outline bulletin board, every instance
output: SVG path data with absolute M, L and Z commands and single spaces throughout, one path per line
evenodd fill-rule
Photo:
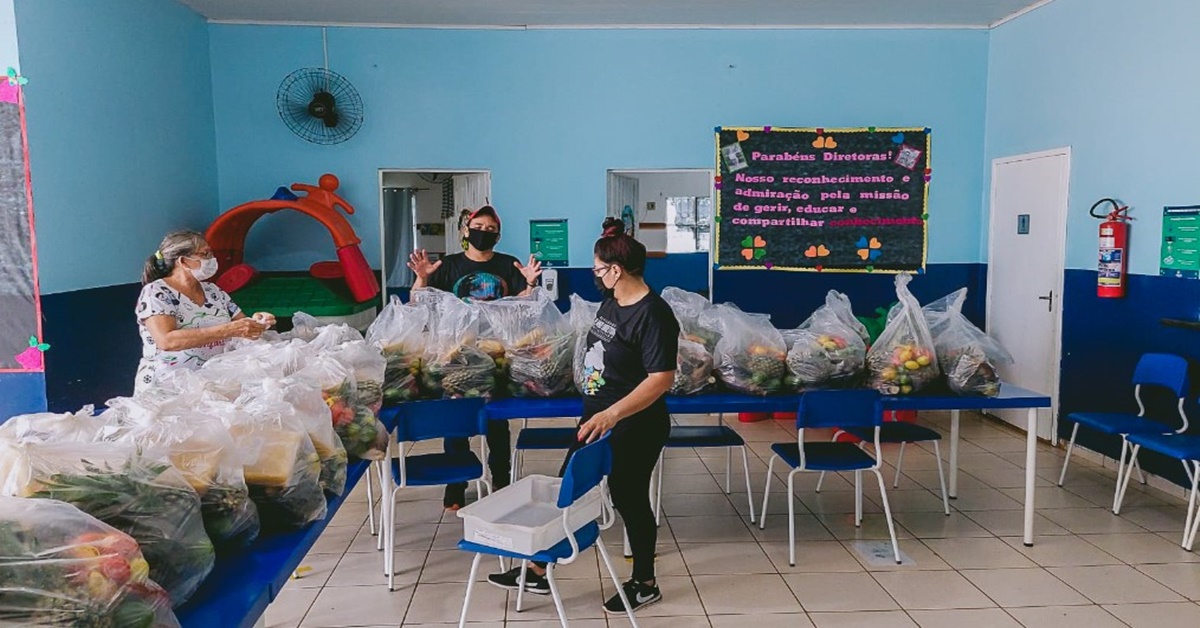
M 925 127 L 805 128 L 767 127 L 718 127 L 715 131 L 717 161 L 714 269 L 721 270 L 774 270 L 828 272 L 922 272 L 926 263 L 929 186 L 933 173 L 930 167 L 931 129 Z
M 25 80 L 9 68 L 7 77 L 0 76 L 0 372 L 38 372 L 44 370 L 43 352 L 50 346 L 42 342 L 41 317 L 36 263 L 36 245 L 33 229 L 32 199 L 28 163 L 28 145 L 25 133 L 24 102 L 20 91 Z

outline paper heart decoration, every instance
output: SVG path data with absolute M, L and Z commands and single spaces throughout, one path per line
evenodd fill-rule
M 819 272 L 823 271 L 823 265 L 816 265 L 815 268 L 817 272 Z
M 763 131 L 765 133 L 770 133 L 772 129 L 772 127 L 770 126 L 764 126 Z
M 769 261 L 764 263 L 764 267 L 768 270 L 772 269 L 773 267 L 773 263 Z
M 825 132 L 823 128 L 817 128 L 815 132 L 819 135 L 824 135 Z
M 748 132 L 741 130 L 737 130 L 736 134 L 738 141 L 744 141 L 749 140 L 750 136 Z
M 805 257 L 812 258 L 817 257 L 817 246 L 811 246 L 806 249 L 804 253 Z
M 817 148 L 827 148 L 832 149 L 837 147 L 838 145 L 832 136 L 820 136 L 813 142 L 813 146 Z
M 876 129 L 876 127 L 872 126 L 870 127 L 868 127 L 868 132 L 871 133 L 875 133 Z
M 755 260 L 760 260 L 766 255 L 766 251 L 762 249 L 754 249 L 746 248 L 741 251 L 742 256 L 748 261 Z
M 898 133 L 892 137 L 892 142 L 896 144 L 902 144 L 904 141 L 904 133 Z
M 877 249 L 881 248 L 881 243 L 876 237 L 872 237 L 868 244 L 869 248 L 873 249 Z

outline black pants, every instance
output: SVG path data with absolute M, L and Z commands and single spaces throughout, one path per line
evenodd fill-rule
M 622 422 L 609 438 L 613 457 L 612 471 L 609 476 L 608 485 L 615 509 L 622 517 L 632 553 L 633 562 L 632 579 L 643 582 L 655 579 L 655 555 L 657 536 L 657 526 L 649 495 L 652 474 L 667 440 L 670 428 L 669 416 L 658 417 L 631 417 Z M 564 475 L 571 454 L 585 444 L 576 442 L 568 452 L 559 475 Z
M 508 421 L 490 421 L 486 438 L 488 449 L 488 466 L 491 473 L 494 491 L 506 486 L 510 483 L 511 449 L 511 438 Z M 444 507 L 465 505 L 466 482 L 446 485 L 444 496 Z M 446 438 L 444 442 L 444 452 L 470 451 L 470 440 L 463 438 Z

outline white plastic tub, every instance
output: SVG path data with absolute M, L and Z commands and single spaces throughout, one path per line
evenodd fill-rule
M 531 554 L 548 549 L 567 537 L 562 522 L 562 510 L 556 505 L 562 479 L 543 475 L 529 475 L 479 501 L 461 509 L 456 513 L 464 522 L 463 538 L 467 541 L 520 554 Z M 576 501 L 570 511 L 568 522 L 571 530 L 576 530 L 601 516 L 601 488 L 596 487 Z

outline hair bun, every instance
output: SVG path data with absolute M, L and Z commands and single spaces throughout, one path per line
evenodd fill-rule
M 615 237 L 621 235 L 625 232 L 625 223 L 620 218 L 610 217 L 606 218 L 602 226 L 603 231 L 601 237 Z

